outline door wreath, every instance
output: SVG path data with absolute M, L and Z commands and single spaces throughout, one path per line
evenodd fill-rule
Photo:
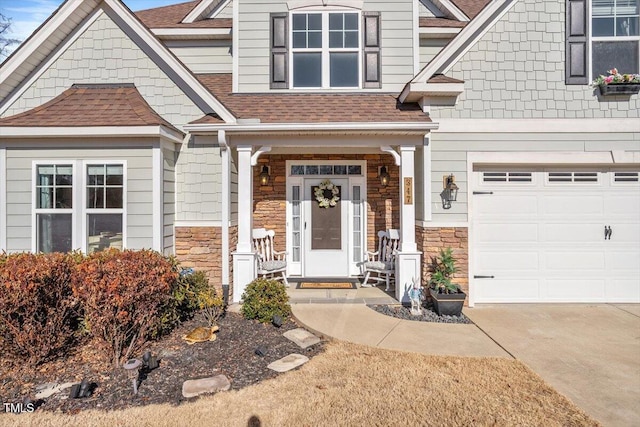
M 339 188 L 335 185 L 328 179 L 324 179 L 314 191 L 315 200 L 319 203 L 319 207 L 324 208 L 335 207 L 340 199 L 339 194 Z

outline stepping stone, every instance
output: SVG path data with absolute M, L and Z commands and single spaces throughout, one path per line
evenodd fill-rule
M 300 348 L 305 349 L 320 342 L 320 339 L 311 333 L 306 330 L 302 328 L 298 328 L 285 332 L 283 335 L 290 340 L 297 344 Z
M 266 367 L 277 372 L 286 372 L 299 366 L 309 361 L 309 358 L 303 355 L 293 353 L 283 358 L 273 362 Z
M 36 390 L 35 399 L 45 399 L 68 388 L 72 387 L 75 383 L 70 382 L 68 383 L 59 384 L 57 383 L 47 383 L 36 386 Z
M 218 375 L 213 377 L 184 381 L 182 389 L 182 395 L 186 398 L 195 397 L 205 393 L 214 393 L 220 391 L 225 391 L 230 390 L 231 384 L 228 378 L 224 375 Z

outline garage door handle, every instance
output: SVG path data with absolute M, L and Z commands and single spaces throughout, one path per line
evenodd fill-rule
M 491 195 L 494 193 L 491 191 L 473 191 L 472 195 Z
M 610 226 L 606 226 L 605 224 L 605 231 L 604 229 L 605 236 L 605 240 L 610 240 L 611 238 L 612 233 L 612 229 Z
M 492 275 L 474 275 L 474 279 L 492 279 L 496 277 Z

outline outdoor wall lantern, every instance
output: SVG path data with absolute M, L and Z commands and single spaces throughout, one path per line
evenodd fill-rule
M 379 169 L 379 174 L 378 176 L 380 180 L 382 186 L 385 187 L 388 185 L 390 179 L 390 175 L 388 174 L 386 166 L 381 166 Z
M 442 199 L 443 209 L 451 209 L 451 202 L 456 201 L 459 188 L 455 183 L 455 177 L 452 173 L 448 176 L 443 176 L 443 192 L 440 194 Z
M 270 177 L 269 166 L 263 164 L 261 173 L 259 175 L 260 183 L 263 187 L 269 183 Z

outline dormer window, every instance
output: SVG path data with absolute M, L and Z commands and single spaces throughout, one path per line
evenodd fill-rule
M 292 57 L 291 64 L 292 84 L 293 88 L 360 88 L 360 33 L 359 26 L 360 18 L 359 13 L 347 12 L 313 12 L 311 13 L 291 13 L 291 35 Z

